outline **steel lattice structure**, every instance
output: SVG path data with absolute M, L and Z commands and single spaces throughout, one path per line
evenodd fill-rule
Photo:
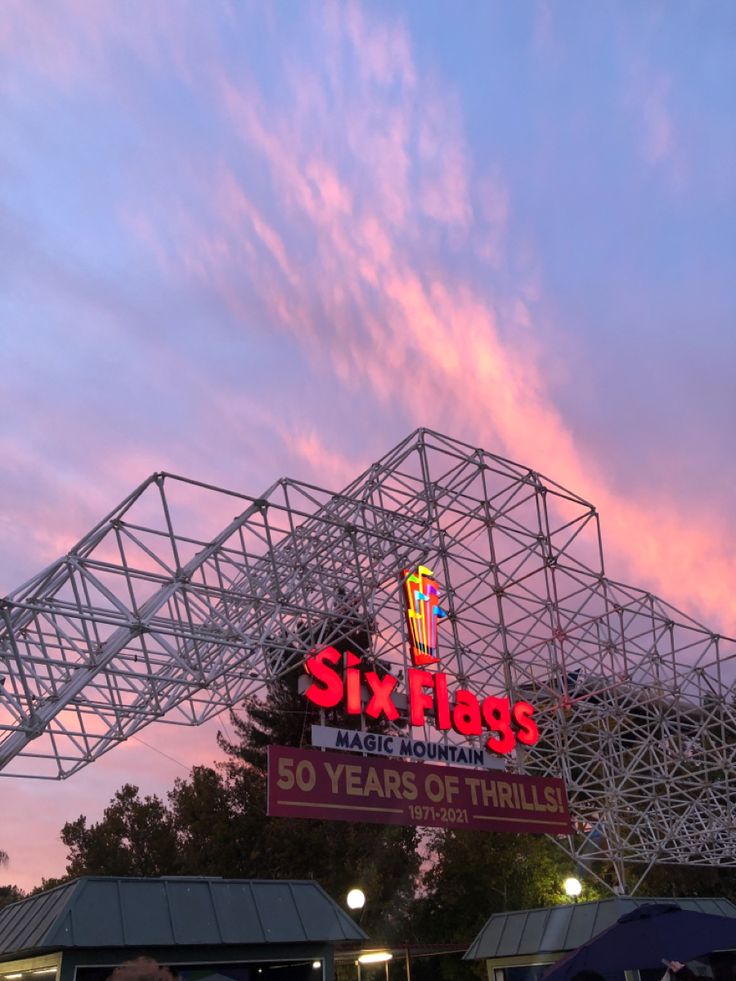
M 3 774 L 64 779 L 153 721 L 198 725 L 303 664 L 305 632 L 331 644 L 368 625 L 372 656 L 405 671 L 407 654 L 399 572 L 419 562 L 432 568 L 443 586 L 443 605 L 451 614 L 440 630 L 442 667 L 455 682 L 480 694 L 501 693 L 533 702 L 540 718 L 541 742 L 508 763 L 516 771 L 564 777 L 578 833 L 569 848 L 582 861 L 655 862 L 735 865 L 736 747 L 736 642 L 719 636 L 655 596 L 606 578 L 598 515 L 591 504 L 530 469 L 433 432 L 419 429 L 338 494 L 284 478 L 257 499 L 164 473 L 153 474 L 71 551 L 3 601 L 0 643 L 0 769 Z M 224 530 L 214 534 L 203 528 L 204 516 Z

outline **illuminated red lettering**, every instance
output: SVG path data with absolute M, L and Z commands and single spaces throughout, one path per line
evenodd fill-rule
M 512 751 L 517 741 L 526 746 L 537 744 L 540 730 L 533 719 L 534 707 L 526 701 L 519 701 L 512 706 L 508 698 L 489 696 L 480 701 L 474 693 L 466 689 L 454 691 L 452 703 L 448 687 L 447 675 L 443 672 L 429 672 L 416 667 L 408 670 L 409 720 L 412 726 L 425 726 L 427 713 L 433 713 L 435 727 L 443 732 L 452 729 L 463 736 L 479 736 L 484 727 L 491 732 L 486 744 L 491 752 L 504 755 Z M 305 694 L 310 701 L 323 708 L 333 708 L 344 698 L 347 713 L 355 715 L 363 711 L 361 702 L 362 684 L 371 692 L 364 711 L 370 718 L 394 721 L 400 716 L 392 696 L 399 682 L 396 677 L 388 673 L 380 677 L 374 670 L 361 674 L 359 657 L 349 651 L 344 656 L 332 646 L 306 660 L 305 667 L 312 680 Z M 338 666 L 344 664 L 344 678 Z
M 387 673 L 382 679 L 373 671 L 365 673 L 365 680 L 371 690 L 372 695 L 366 707 L 366 714 L 371 717 L 377 719 L 383 714 L 388 719 L 393 721 L 400 715 L 391 698 L 391 693 L 398 683 L 398 679 Z
M 453 727 L 460 735 L 475 736 L 480 735 L 482 731 L 481 709 L 477 698 L 472 692 L 461 689 L 455 693 L 455 702 L 453 712 Z
M 442 671 L 435 673 L 435 696 L 434 700 L 435 710 L 435 725 L 440 731 L 445 731 L 451 729 L 451 719 L 447 680 L 446 676 Z
M 342 655 L 334 647 L 328 647 L 306 661 L 305 666 L 306 671 L 315 679 L 306 690 L 305 694 L 307 698 L 315 704 L 323 708 L 332 708 L 339 703 L 343 695 L 343 682 L 339 674 L 330 665 L 336 664 L 342 659 Z
M 507 754 L 512 751 L 515 745 L 515 737 L 511 729 L 511 713 L 508 699 L 489 696 L 484 699 L 482 706 L 482 713 L 486 726 L 493 734 L 487 741 L 487 748 L 493 752 L 501 754 Z
M 422 691 L 425 687 L 434 690 L 434 675 L 420 669 L 412 669 L 408 670 L 408 678 L 410 709 L 410 721 L 412 726 L 423 726 L 425 722 L 425 712 L 433 708 L 433 696 Z
M 513 708 L 513 718 L 519 728 L 516 737 L 521 744 L 528 745 L 532 745 L 536 744 L 539 738 L 539 730 L 535 722 L 531 717 L 534 713 L 534 709 L 532 705 L 525 701 L 518 701 Z
M 360 659 L 355 654 L 348 652 L 346 656 L 346 663 L 347 669 L 345 673 L 346 709 L 348 714 L 361 714 L 361 675 L 357 667 L 360 663 Z

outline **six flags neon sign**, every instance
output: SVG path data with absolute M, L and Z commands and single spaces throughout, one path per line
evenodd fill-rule
M 471 691 L 461 688 L 451 694 L 446 673 L 438 670 L 430 671 L 423 669 L 437 662 L 437 623 L 448 615 L 438 604 L 439 586 L 430 569 L 420 565 L 415 573 L 403 569 L 402 578 L 407 625 L 414 667 L 408 670 L 409 721 L 412 726 L 424 726 L 427 713 L 434 713 L 434 727 L 441 731 L 453 730 L 463 736 L 480 736 L 485 728 L 489 733 L 486 745 L 488 750 L 500 754 L 509 754 L 518 742 L 524 745 L 535 745 L 540 733 L 533 719 L 534 707 L 523 700 L 512 705 L 508 698 L 491 696 L 480 699 Z M 304 695 L 321 708 L 332 708 L 343 702 L 347 714 L 359 715 L 363 712 L 372 719 L 394 721 L 400 714 L 393 698 L 400 680 L 391 674 L 380 675 L 375 671 L 360 672 L 360 659 L 350 651 L 344 655 L 333 647 L 327 647 L 307 660 L 304 667 L 312 680 Z M 371 697 L 362 705 L 361 684 L 366 685 Z

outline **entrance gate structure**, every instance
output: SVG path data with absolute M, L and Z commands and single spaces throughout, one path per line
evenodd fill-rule
M 65 779 L 153 721 L 197 725 L 268 687 L 275 679 L 299 670 L 307 655 L 305 635 L 333 645 L 362 631 L 371 641 L 366 655 L 401 673 L 409 667 L 399 572 L 422 563 L 440 580 L 447 617 L 440 628 L 439 657 L 454 686 L 532 702 L 542 735 L 537 746 L 520 748 L 507 764 L 513 772 L 564 777 L 576 832 L 565 848 L 592 871 L 598 862 L 612 863 L 622 889 L 625 863 L 736 864 L 736 646 L 654 595 L 606 578 L 598 513 L 593 505 L 526 467 L 434 432 L 418 429 L 339 493 L 281 478 L 257 499 L 166 473 L 154 473 L 68 553 L 3 600 L 0 639 L 0 774 Z

